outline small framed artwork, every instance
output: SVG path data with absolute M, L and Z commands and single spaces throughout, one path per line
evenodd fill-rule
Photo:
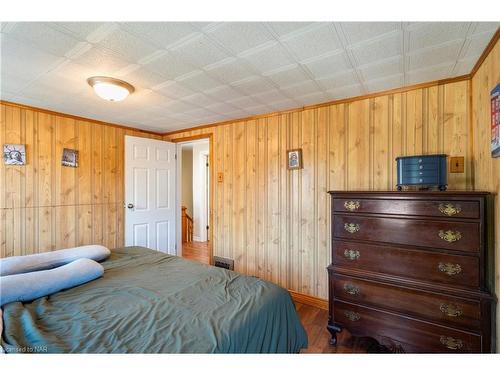
M 26 165 L 26 152 L 24 144 L 3 144 L 3 157 L 5 165 Z
M 61 163 L 62 166 L 73 167 L 78 167 L 78 150 L 64 148 Z
M 500 157 L 500 82 L 491 92 L 491 154 L 493 158 Z
M 302 169 L 303 167 L 302 153 L 302 149 L 290 149 L 292 150 L 287 150 L 287 169 L 291 170 L 298 169 Z

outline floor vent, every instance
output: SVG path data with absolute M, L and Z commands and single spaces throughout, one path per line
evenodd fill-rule
M 234 270 L 234 260 L 220 257 L 216 256 L 213 257 L 214 261 L 214 266 L 227 269 L 230 270 Z

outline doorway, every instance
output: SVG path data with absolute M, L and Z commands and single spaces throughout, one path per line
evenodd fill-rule
M 211 238 L 211 161 L 211 137 L 203 138 L 177 140 L 177 150 L 179 171 L 178 186 L 178 195 L 180 218 L 180 255 L 185 258 L 203 263 L 210 264 L 212 259 Z

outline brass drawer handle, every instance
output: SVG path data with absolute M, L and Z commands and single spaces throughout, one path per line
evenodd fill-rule
M 354 322 L 360 320 L 360 316 L 359 314 L 352 311 L 345 311 L 345 315 L 349 320 Z
M 360 291 L 359 287 L 354 286 L 356 285 L 349 284 L 345 284 L 344 286 L 344 290 L 347 294 L 354 295 L 359 295 Z
M 351 261 L 352 261 L 356 260 L 360 258 L 360 252 L 357 250 L 346 249 L 344 252 L 344 257 Z
M 344 203 L 344 207 L 348 210 L 350 211 L 354 211 L 360 208 L 360 202 L 358 201 L 347 201 Z
M 440 230 L 438 234 L 440 238 L 450 243 L 456 242 L 462 238 L 462 235 L 460 231 L 456 231 L 448 230 L 446 231 Z
M 453 338 L 454 337 L 442 336 L 440 338 L 440 342 L 446 347 L 449 349 L 454 350 L 458 350 L 462 348 L 463 347 L 463 343 L 462 340 Z
M 450 304 L 442 303 L 440 306 L 440 311 L 444 313 L 446 315 L 452 317 L 458 317 L 462 316 L 463 312 L 458 305 L 454 304 Z
M 440 203 L 442 204 L 439 204 L 438 208 L 440 212 L 448 216 L 452 216 L 457 214 L 461 212 L 461 206 L 457 204 L 458 205 L 454 205 L 450 203 L 444 204 L 445 203 Z
M 439 262 L 438 267 L 439 271 L 445 273 L 450 276 L 453 276 L 461 273 L 462 272 L 462 268 L 459 264 L 445 263 Z
M 344 229 L 348 232 L 352 234 L 359 231 L 360 229 L 360 228 L 359 224 L 349 223 L 345 223 L 344 225 Z

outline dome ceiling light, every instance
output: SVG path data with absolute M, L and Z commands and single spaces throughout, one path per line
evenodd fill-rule
M 127 96 L 135 91 L 134 87 L 130 84 L 124 81 L 115 78 L 99 76 L 95 76 L 87 79 L 88 84 L 92 87 L 97 95 L 103 99 L 114 102 L 124 100 Z

